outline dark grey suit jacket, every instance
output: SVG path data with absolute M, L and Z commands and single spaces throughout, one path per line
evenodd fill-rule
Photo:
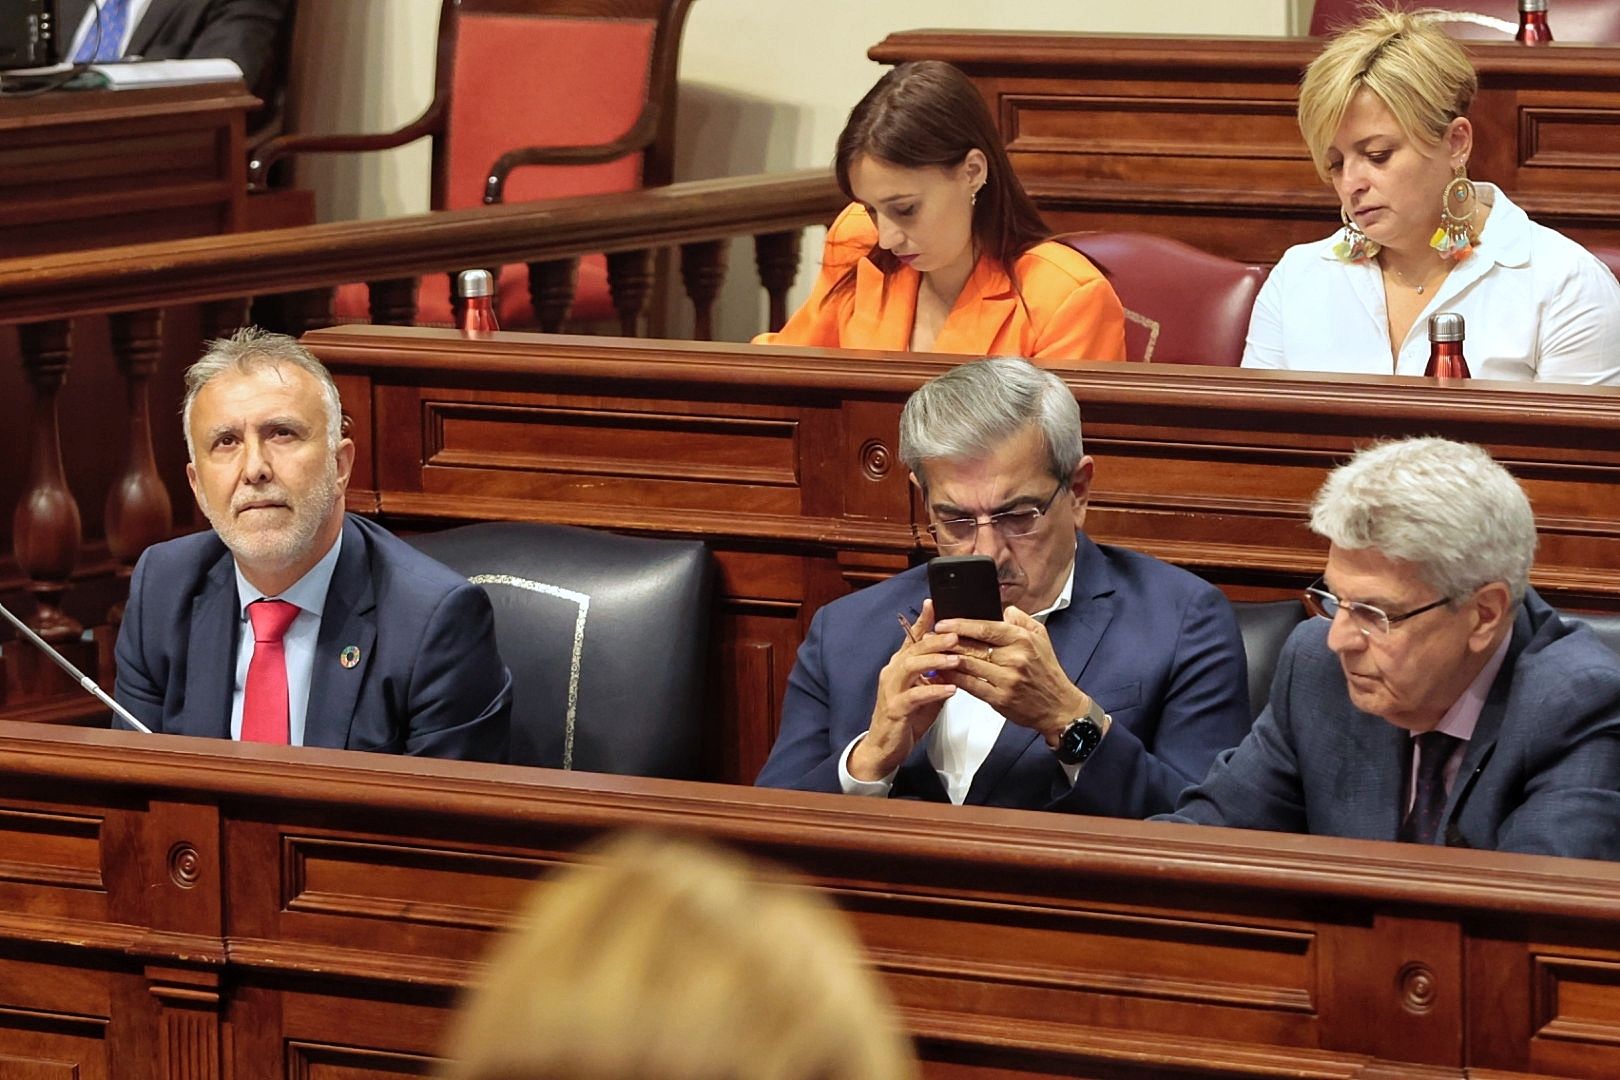
M 285 76 L 281 53 L 285 49 L 293 0 L 152 0 L 135 29 L 126 52 L 148 59 L 227 58 L 237 63 L 250 90 L 268 103 L 279 89 L 278 80 Z M 90 6 L 90 0 L 59 0 L 58 18 L 66 42 L 70 42 Z
M 323 609 L 305 719 L 304 745 L 492 761 L 506 759 L 510 733 L 511 681 L 495 646 L 492 607 L 484 591 L 364 518 L 346 518 L 342 545 Z M 116 699 L 156 732 L 230 738 L 235 646 L 241 622 L 233 558 L 211 530 L 148 547 L 136 566 L 117 643 Z M 349 645 L 358 649 L 358 663 L 346 667 L 341 658 Z
M 1620 859 L 1620 659 L 1583 626 L 1564 620 L 1531 590 L 1517 615 L 1507 656 L 1492 686 L 1448 800 L 1441 839 L 1448 845 L 1591 858 Z M 1243 743 L 1219 757 L 1205 780 L 1182 794 L 1175 812 L 1162 820 L 1383 840 L 1396 838 L 1411 764 L 1410 737 L 1405 731 L 1351 706 L 1339 661 L 1326 644 L 1327 622 L 1315 618 L 1299 625 L 1283 648 L 1268 705 Z

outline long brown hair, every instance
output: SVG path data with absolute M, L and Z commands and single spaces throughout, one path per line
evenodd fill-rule
M 852 110 L 837 143 L 834 165 L 838 184 L 846 198 L 855 201 L 849 174 L 855 161 L 866 155 L 898 167 L 954 167 L 961 164 L 970 150 L 979 149 L 987 159 L 987 178 L 972 209 L 972 234 L 978 251 L 995 259 L 1018 287 L 1012 268 L 1019 256 L 1051 235 L 1035 205 L 1019 183 L 983 98 L 958 68 L 941 61 L 904 62 L 884 75 Z M 875 243 L 868 256 L 887 276 L 900 266 L 898 259 Z M 854 284 L 854 266 L 832 288 L 830 296 Z

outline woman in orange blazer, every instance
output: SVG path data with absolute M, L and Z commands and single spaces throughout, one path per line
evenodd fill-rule
M 828 231 L 821 271 L 810 298 L 779 332 L 756 336 L 755 343 L 987 355 L 1015 355 L 1035 360 L 1125 360 L 1123 309 L 1106 279 L 1082 254 L 1055 241 L 1013 172 L 982 98 L 958 69 L 939 61 L 904 63 L 885 75 L 853 110 L 838 143 L 834 167 L 842 191 L 853 200 Z

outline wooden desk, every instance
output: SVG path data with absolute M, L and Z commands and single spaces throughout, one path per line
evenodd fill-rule
M 1414 1080 L 1620 1076 L 1620 865 L 1568 860 L 716 786 L 0 723 L 0 1075 L 116 1080 L 289 1077 L 397 1078 L 428 1075 L 455 990 L 477 978 L 475 960 L 517 906 L 530 881 L 605 829 L 662 827 L 717 839 L 800 870 L 849 912 L 936 1077 L 1262 1078 Z
M 105 246 L 221 234 L 242 229 L 247 198 L 244 127 L 246 113 L 260 104 L 239 82 L 138 90 L 62 92 L 26 99 L 0 99 L 0 250 L 8 258 Z
M 1314 171 L 1295 119 L 1296 89 L 1304 68 L 1322 49 L 1321 39 L 1142 37 L 1070 33 L 921 30 L 892 34 L 868 53 L 884 64 L 938 58 L 967 71 L 990 105 L 1020 177 L 1056 230 L 1123 229 L 1162 233 L 1242 261 L 1273 263 L 1289 245 L 1322 238 L 1337 226 L 1336 200 Z M 1530 50 L 1512 42 L 1462 42 L 1479 72 L 1480 90 L 1470 112 L 1477 136 L 1470 170 L 1474 178 L 1499 184 L 1536 220 L 1589 244 L 1620 245 L 1620 188 L 1613 180 L 1620 156 L 1620 51 L 1613 47 L 1558 45 Z
M 404 530 L 490 519 L 540 520 L 706 540 L 721 566 L 717 627 L 722 759 L 713 764 L 717 779 L 751 780 L 774 742 L 787 675 L 812 615 L 822 604 L 925 557 L 916 528 L 923 520 L 897 453 L 898 416 L 907 395 L 962 358 L 517 334 L 470 342 L 454 331 L 352 327 L 313 332 L 303 339 L 335 372 L 358 448 L 348 505 Z M 1087 451 L 1098 460 L 1086 527 L 1093 539 L 1132 547 L 1187 566 L 1243 599 L 1294 595 L 1321 571 L 1326 545 L 1305 528 L 1310 500 L 1328 470 L 1371 439 L 1431 433 L 1485 444 L 1526 484 L 1542 530 L 1534 581 L 1556 604 L 1620 611 L 1620 391 L 1482 382 L 1448 388 L 1420 378 L 1339 376 L 1174 366 L 1095 363 L 1061 372 L 1082 404 Z

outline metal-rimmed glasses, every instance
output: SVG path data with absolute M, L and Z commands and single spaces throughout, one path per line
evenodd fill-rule
M 1341 609 L 1349 615 L 1353 626 L 1367 637 L 1388 635 L 1392 626 L 1452 602 L 1452 597 L 1444 597 L 1412 610 L 1394 616 L 1373 605 L 1352 601 L 1343 601 L 1322 587 L 1326 579 L 1319 578 L 1315 584 L 1303 591 L 1303 601 L 1307 610 L 1314 616 L 1332 621 Z
M 996 529 L 1004 539 L 1023 537 L 1034 532 L 1056 498 L 1068 485 L 1061 481 L 1052 494 L 1041 506 L 1010 509 L 982 517 L 953 518 L 929 524 L 926 528 L 939 547 L 957 547 L 971 544 L 976 538 L 979 528 L 986 526 Z

